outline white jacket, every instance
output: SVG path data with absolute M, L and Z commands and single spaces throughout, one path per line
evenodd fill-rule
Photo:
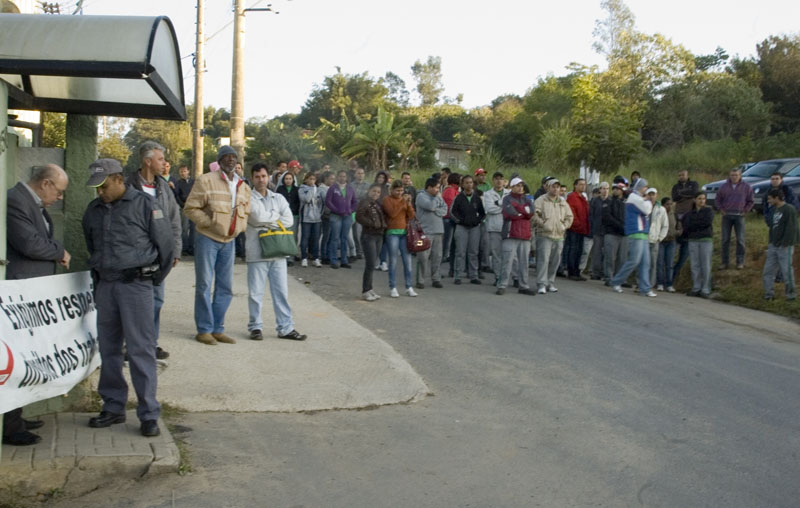
M 648 239 L 649 243 L 657 243 L 662 241 L 667 236 L 669 229 L 669 222 L 666 210 L 659 204 L 655 204 L 650 217 L 650 227 Z
M 251 194 L 250 209 L 246 231 L 246 262 L 273 261 L 278 258 L 266 259 L 262 257 L 260 242 L 258 237 L 259 231 L 266 229 L 279 229 L 278 220 L 287 229 L 291 230 L 294 219 L 288 202 L 285 197 L 268 189 L 266 196 L 262 196 L 259 192 L 253 189 Z

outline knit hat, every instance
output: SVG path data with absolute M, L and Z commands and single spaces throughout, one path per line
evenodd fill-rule
M 217 162 L 218 162 L 225 156 L 231 154 L 238 156 L 237 152 L 230 146 L 228 145 L 223 145 L 219 150 L 217 156 Z
M 632 191 L 637 193 L 648 186 L 648 182 L 644 178 L 641 178 L 637 179 L 633 186 Z

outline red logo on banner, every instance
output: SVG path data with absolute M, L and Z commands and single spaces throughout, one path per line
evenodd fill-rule
M 0 341 L 5 347 L 7 354 L 7 365 L 4 367 L 0 367 L 0 385 L 3 385 L 10 377 L 13 370 L 14 365 L 14 361 L 12 353 L 8 345 L 4 342 Z

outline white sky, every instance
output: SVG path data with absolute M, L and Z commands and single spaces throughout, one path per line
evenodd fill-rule
M 366 72 L 377 78 L 389 70 L 401 76 L 412 93 L 415 85 L 409 69 L 417 59 L 426 60 L 428 55 L 441 55 L 445 95 L 453 97 L 463 92 L 465 107 L 480 106 L 505 93 L 523 94 L 540 76 L 564 74 L 569 62 L 602 65 L 603 61 L 591 48 L 595 20 L 604 16 L 598 0 L 564 0 L 557 2 L 534 0 L 402 0 L 272 0 L 272 7 L 281 14 L 254 12 L 246 14 L 245 116 L 249 118 L 299 112 L 314 84 L 334 73 L 337 65 L 348 74 Z M 731 55 L 754 55 L 755 45 L 769 35 L 794 33 L 799 29 L 800 3 L 796 0 L 774 0 L 721 2 L 706 0 L 659 2 L 648 0 L 626 0 L 635 15 L 638 30 L 648 33 L 660 32 L 696 54 L 708 54 L 720 45 Z M 232 20 L 232 0 L 206 0 L 206 37 L 223 30 L 208 41 L 206 51 L 205 105 L 230 108 L 232 25 L 222 28 Z M 167 15 L 175 25 L 182 57 L 194 52 L 196 8 L 194 0 L 86 0 L 84 14 L 143 15 Z M 191 57 L 182 60 L 187 104 L 193 102 L 194 84 Z M 265 7 L 270 0 L 247 0 L 246 6 Z

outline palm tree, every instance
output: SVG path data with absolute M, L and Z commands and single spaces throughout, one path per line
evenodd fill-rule
M 342 155 L 346 157 L 357 157 L 368 156 L 373 169 L 380 170 L 386 170 L 389 162 L 389 150 L 398 150 L 402 145 L 407 135 L 410 131 L 405 122 L 395 123 L 395 115 L 385 111 L 383 107 L 379 107 L 375 121 L 371 123 L 367 121 L 361 121 L 352 139 L 342 147 Z

